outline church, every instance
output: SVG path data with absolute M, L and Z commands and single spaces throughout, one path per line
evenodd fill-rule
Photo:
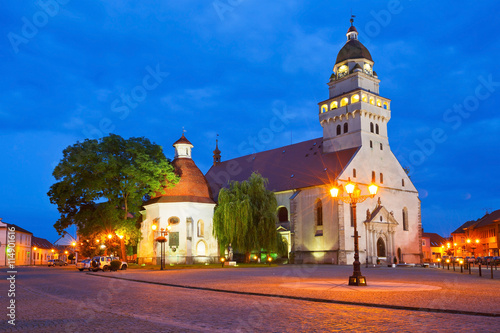
M 370 52 L 358 39 L 358 33 L 351 18 L 351 25 L 346 33 L 347 41 L 338 54 L 328 84 L 328 98 L 318 103 L 318 120 L 323 129 L 322 137 L 225 161 L 221 160 L 221 153 L 216 144 L 212 166 L 204 177 L 191 158 L 192 144 L 183 136 L 174 144 L 176 155 L 172 163 L 181 178 L 180 182 L 163 195 L 146 202 L 141 229 L 143 236 L 138 248 L 139 262 L 156 261 L 159 256 L 159 246 L 154 240 L 153 224 L 158 223 L 160 228 L 172 227 L 167 248 L 167 262 L 204 262 L 216 260 L 219 254 L 216 240 L 212 235 L 213 212 L 220 189 L 227 186 L 229 181 L 245 181 L 255 171 L 269 180 L 268 189 L 275 193 L 278 203 L 276 215 L 277 228 L 288 243 L 290 261 L 294 263 L 351 264 L 354 260 L 354 229 L 350 205 L 329 193 L 333 186 L 341 187 L 349 182 L 354 182 L 362 194 L 368 194 L 368 186 L 375 183 L 379 188 L 375 196 L 356 205 L 360 263 L 391 263 L 396 262 L 417 263 L 421 261 L 421 218 L 418 192 L 405 171 L 393 154 L 389 145 L 387 125 L 391 117 L 391 100 L 379 94 L 379 81 Z

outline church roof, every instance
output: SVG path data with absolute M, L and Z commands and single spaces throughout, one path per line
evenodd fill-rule
M 147 201 L 144 205 L 163 202 L 188 202 L 215 203 L 211 198 L 210 189 L 206 179 L 202 173 L 191 158 L 176 158 L 172 163 L 176 173 L 180 178 L 179 182 L 174 187 L 165 189 L 165 193 Z
M 174 146 L 178 144 L 187 144 L 192 145 L 190 141 L 183 135 L 185 134 L 182 134 L 181 138 L 176 141 L 173 145 Z
M 253 172 L 258 172 L 269 181 L 267 188 L 275 192 L 309 187 L 333 183 L 334 181 L 356 153 L 359 148 L 353 148 L 331 153 L 322 153 L 323 137 L 307 141 L 229 160 L 221 162 L 211 167 L 206 176 L 215 199 L 217 197 L 220 189 L 227 186 L 229 181 L 243 181 L 248 179 Z
M 352 39 L 346 42 L 346 43 L 339 52 L 337 56 L 336 63 L 337 64 L 346 60 L 351 59 L 355 59 L 364 58 L 368 60 L 373 61 L 370 53 L 366 47 L 360 42 L 356 39 Z

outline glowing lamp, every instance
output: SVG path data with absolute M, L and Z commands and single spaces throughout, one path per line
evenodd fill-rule
M 68 251 L 63 252 L 66 254 L 68 254 Z
M 438 258 L 437 261 L 440 262 L 441 262 L 441 258 Z
M 332 187 L 334 188 L 330 189 L 330 193 L 333 198 L 334 198 L 338 197 L 339 189 L 336 187 Z
M 103 244 L 99 247 L 102 249 L 106 248 L 106 245 Z
M 96 243 L 99 243 L 101 241 L 98 239 L 97 238 Z
M 54 249 L 51 249 L 51 252 L 54 253 Z
M 37 249 L 37 247 L 34 247 L 33 250 L 36 251 Z
M 374 185 L 376 184 L 372 184 L 367 188 L 369 189 L 369 193 L 373 196 L 375 196 L 378 190 L 378 186 Z
M 117 236 L 121 239 L 123 239 L 124 236 L 123 235 L 119 235 Z
M 457 246 L 457 243 L 454 243 L 454 246 Z
M 72 242 L 72 246 L 76 246 L 76 242 Z
M 267 261 L 268 260 L 270 263 L 272 261 L 272 257 L 268 257 Z
M 154 223 L 151 227 L 154 232 L 157 228 L 157 225 L 155 224 Z
M 223 257 L 221 258 L 220 259 L 221 262 L 225 262 L 225 258 Z
M 470 243 L 472 241 L 469 239 L 467 239 L 467 243 Z
M 107 237 L 109 238 L 107 239 L 109 239 L 113 238 L 112 237 L 111 233 L 110 235 L 109 233 Z
M 355 185 L 353 183 L 349 182 L 346 186 L 345 184 L 345 189 L 348 194 L 353 194 L 355 187 Z
M 477 240 L 474 242 L 479 243 L 479 239 L 475 239 Z
M 169 225 L 165 228 L 169 231 L 171 230 L 171 226 Z
M 449 248 L 450 247 L 450 243 L 447 243 L 447 247 Z

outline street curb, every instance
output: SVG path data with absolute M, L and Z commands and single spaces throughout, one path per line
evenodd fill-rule
M 92 273 L 87 273 L 85 274 L 99 277 L 123 280 L 133 282 L 142 283 L 187 289 L 199 290 L 235 294 L 253 296 L 288 299 L 321 303 L 338 304 L 345 305 L 360 306 L 378 308 L 382 308 L 398 310 L 403 310 L 421 312 L 438 313 L 453 314 L 477 316 L 488 317 L 500 317 L 500 313 L 491 313 L 467 311 L 447 309 L 441 309 L 417 307 L 383 304 L 356 302 L 324 299 L 307 297 L 259 293 L 253 292 L 237 291 L 203 287 L 189 286 L 166 283 L 118 277 L 104 275 Z

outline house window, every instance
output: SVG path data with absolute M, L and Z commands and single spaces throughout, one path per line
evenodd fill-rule
M 383 150 L 383 145 L 384 144 L 380 143 L 380 150 Z
M 204 224 L 203 220 L 198 220 L 197 225 L 197 236 L 200 237 L 204 237 Z
M 379 126 L 377 123 L 375 126 L 375 133 L 378 134 L 379 134 Z
M 281 222 L 287 222 L 288 220 L 288 213 L 287 208 L 282 206 L 278 208 L 278 221 Z
M 380 183 L 383 184 L 383 173 L 380 173 Z
M 373 143 L 371 139 L 370 142 L 370 148 L 373 148 Z
M 403 230 L 407 231 L 409 230 L 408 221 L 408 211 L 406 207 L 404 207 L 402 211 L 403 229 Z
M 338 125 L 337 126 L 336 132 L 338 136 L 339 135 L 341 134 L 341 125 L 340 124 Z
M 402 179 L 402 185 L 404 188 L 405 184 L 404 179 Z
M 375 171 L 372 171 L 372 183 L 376 182 L 375 181 L 376 176 Z
M 353 178 L 356 178 L 356 170 L 354 167 L 353 172 Z
M 425 240 L 422 240 L 422 246 L 426 246 L 426 244 Z
M 373 133 L 374 131 L 374 125 L 371 121 L 370 126 L 370 132 Z
M 344 126 L 344 133 L 347 133 L 348 131 L 348 123 L 345 123 Z
M 317 199 L 315 205 L 315 215 L 316 225 L 318 226 L 322 226 L 323 224 L 323 218 L 322 203 L 320 199 Z

